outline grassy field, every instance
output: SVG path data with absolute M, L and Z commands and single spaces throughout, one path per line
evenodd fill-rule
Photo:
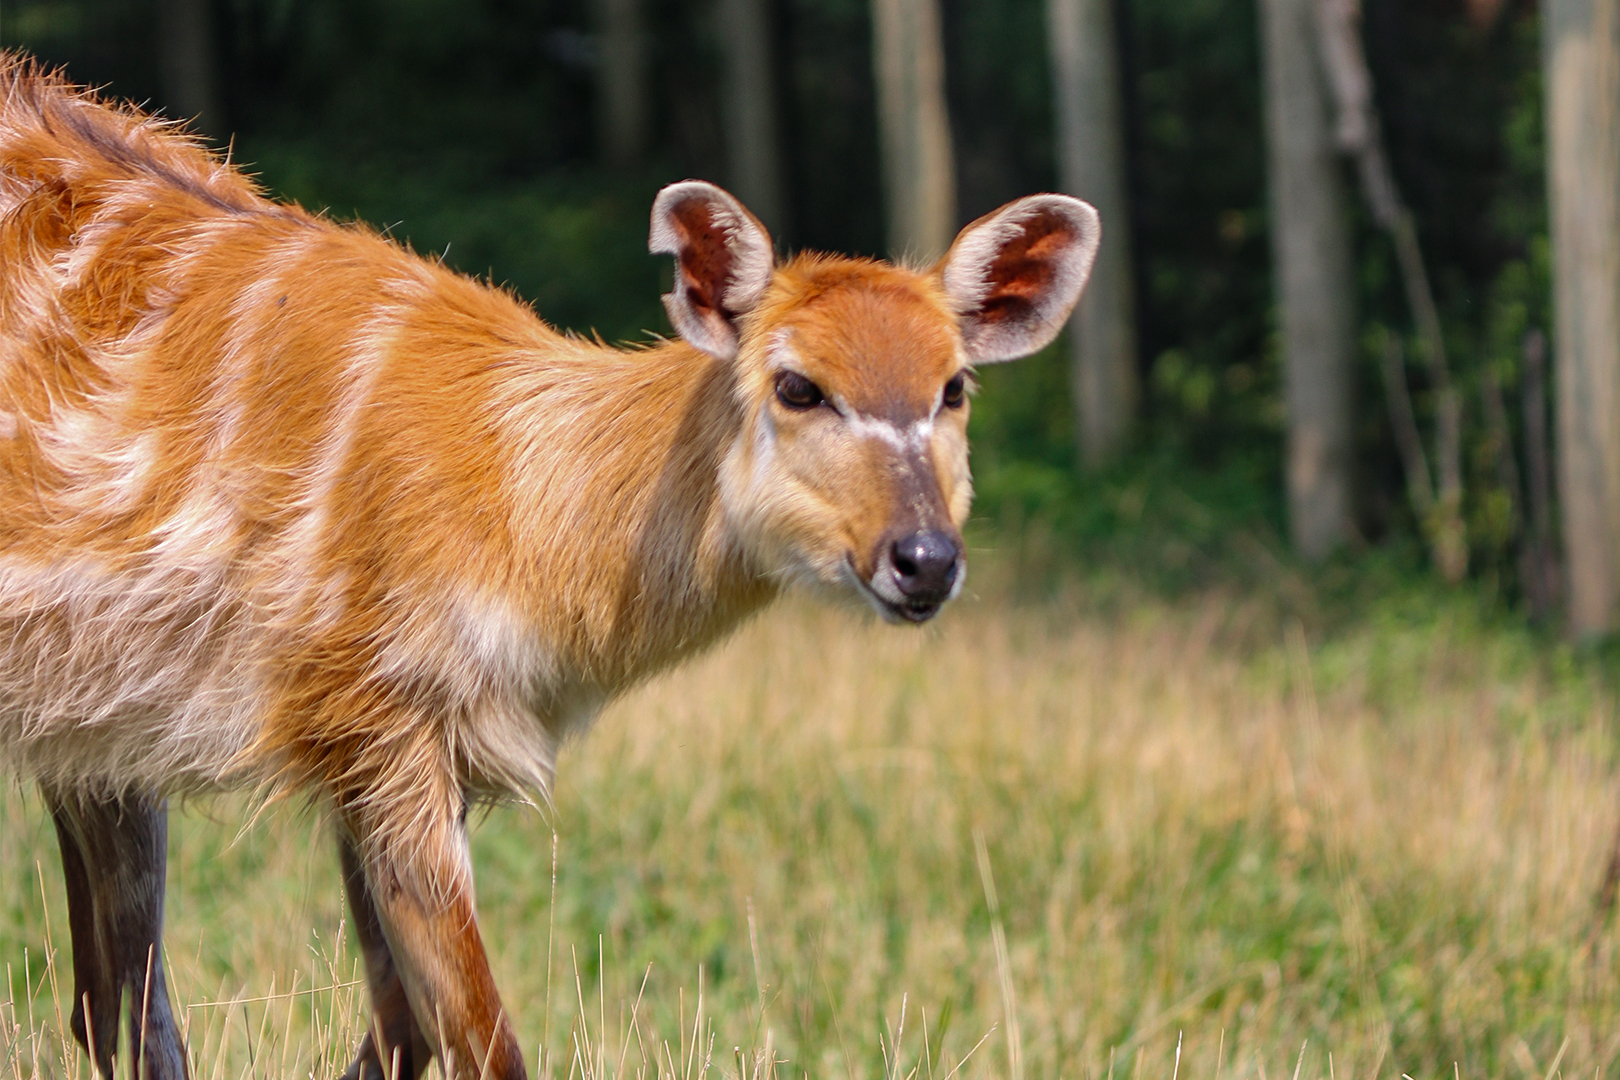
M 1481 614 L 1471 599 L 1377 607 L 1328 631 L 1309 631 L 1258 598 L 1223 593 L 1099 606 L 1081 589 L 1014 603 L 1007 568 L 988 567 L 971 596 L 922 633 L 885 628 L 853 614 L 791 604 L 764 616 L 719 651 L 617 703 L 563 758 L 553 811 L 496 808 L 475 826 L 481 912 L 498 979 L 540 1076 L 1024 1077 L 1522 1077 L 1605 1076 L 1620 1051 L 1620 937 L 1594 920 L 1593 901 L 1620 813 L 1612 702 L 1598 664 Z M 335 1077 L 366 1020 L 331 847 L 316 813 L 278 806 L 249 824 L 239 801 L 194 801 L 173 815 L 167 951 L 198 1078 Z M 0 796 L 0 944 L 11 993 L 0 1005 L 0 1077 L 88 1077 L 83 1055 L 62 1044 L 70 987 L 65 905 L 49 826 L 36 794 L 12 783 Z

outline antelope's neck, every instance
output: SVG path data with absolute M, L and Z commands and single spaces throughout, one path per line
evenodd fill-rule
M 727 524 L 720 500 L 720 467 L 745 423 L 729 366 L 679 341 L 644 350 L 620 351 L 571 341 L 535 355 L 508 385 L 502 424 L 509 460 L 513 531 L 518 554 L 523 602 L 543 647 L 554 652 L 557 668 L 607 694 L 711 642 L 773 597 L 776 587 L 753 566 Z

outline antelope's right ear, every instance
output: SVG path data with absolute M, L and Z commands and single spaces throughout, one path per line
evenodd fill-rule
M 1014 359 L 1037 351 L 1056 337 L 1078 300 L 1092 267 L 1100 241 L 1098 214 L 1090 205 L 1068 196 L 1047 193 L 1016 200 L 966 226 L 936 269 L 959 316 L 964 345 L 972 363 L 989 363 Z
M 757 304 L 770 282 L 774 266 L 773 242 L 762 224 L 733 196 L 711 183 L 690 180 L 666 186 L 658 194 L 652 207 L 649 249 L 653 254 L 672 254 L 676 260 L 674 290 L 661 298 L 676 330 L 688 343 L 721 360 L 734 359 L 739 349 L 738 320 Z

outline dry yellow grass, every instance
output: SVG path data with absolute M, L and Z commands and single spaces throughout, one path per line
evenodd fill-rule
M 1370 619 L 1313 648 L 1296 627 L 1271 636 L 1235 600 L 1214 597 L 1106 618 L 1075 602 L 966 601 L 922 634 L 878 626 L 850 614 L 796 605 L 766 615 L 719 651 L 627 697 L 565 754 L 553 812 L 497 808 L 475 828 L 481 908 L 498 978 L 539 1073 L 556 1077 L 764 1075 L 867 1078 L 975 1076 L 1335 1077 L 1600 1075 L 1620 1052 L 1620 978 L 1612 930 L 1592 934 L 1591 902 L 1619 813 L 1611 707 L 1597 686 L 1464 619 L 1403 625 Z M 175 816 L 167 946 L 199 1078 L 336 1076 L 363 1020 L 331 848 L 315 815 L 277 808 L 243 831 L 241 805 L 229 799 L 190 805 Z M 68 1007 L 64 903 L 49 828 L 36 796 L 12 786 L 0 802 L 0 947 L 10 967 L 11 1002 L 0 1005 L 5 1077 L 87 1077 L 83 1056 L 62 1047 L 59 1011 Z

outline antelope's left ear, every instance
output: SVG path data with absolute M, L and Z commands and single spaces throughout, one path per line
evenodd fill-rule
M 761 223 L 736 198 L 713 184 L 691 180 L 666 186 L 658 194 L 652 207 L 649 251 L 676 256 L 674 290 L 662 298 L 674 327 L 687 342 L 722 360 L 734 359 L 740 345 L 738 321 L 757 304 L 770 282 L 775 263 L 771 238 Z
M 1090 205 L 1068 196 L 1044 193 L 1014 201 L 966 226 L 935 270 L 958 313 L 963 341 L 971 362 L 988 363 L 1015 359 L 1037 351 L 1055 338 L 1075 305 L 1091 271 L 1100 240 L 1099 216 Z

